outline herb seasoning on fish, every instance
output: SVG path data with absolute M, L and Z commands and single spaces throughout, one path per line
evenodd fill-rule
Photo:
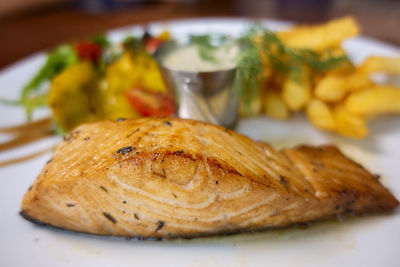
M 103 215 L 110 221 L 114 224 L 118 222 L 117 221 L 113 216 L 106 212 L 103 212 Z
M 160 220 L 159 222 L 158 220 L 158 225 L 155 231 L 156 232 L 162 229 L 165 223 L 165 222 Z
M 120 154 L 126 154 L 130 152 L 135 149 L 134 147 L 130 146 L 126 147 L 124 147 L 117 150 L 117 153 Z

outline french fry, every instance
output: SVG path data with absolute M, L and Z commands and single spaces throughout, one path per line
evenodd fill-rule
M 355 36 L 359 34 L 359 27 L 353 17 L 349 16 L 333 20 L 327 23 L 315 26 L 303 26 L 294 28 L 288 31 L 278 33 L 278 37 L 288 46 L 294 48 L 304 48 L 318 51 L 322 51 L 325 49 L 339 46 L 343 40 Z
M 344 102 L 344 105 L 348 111 L 358 115 L 367 116 L 386 113 L 393 113 L 400 114 L 400 89 L 396 87 L 392 86 L 375 86 L 364 90 L 359 91 L 352 93 L 348 96 Z
M 331 74 L 335 74 L 344 75 L 354 72 L 356 68 L 350 60 L 344 60 L 334 66 L 336 67 L 328 72 Z M 334 57 L 347 57 L 347 54 L 345 50 L 340 46 L 336 47 L 333 47 L 329 49 L 326 49 L 320 52 L 320 55 L 323 59 L 327 60 Z
M 332 103 L 342 101 L 348 92 L 360 90 L 364 88 L 369 87 L 374 85 L 370 78 L 363 74 L 357 72 L 353 72 L 345 75 L 335 74 L 330 74 L 318 80 L 314 92 L 317 98 L 326 102 Z
M 307 103 L 306 110 L 306 115 L 310 122 L 316 127 L 324 130 L 328 130 L 333 131 L 336 129 L 336 125 L 335 120 L 333 116 L 333 114 L 330 108 L 327 104 L 322 101 L 318 99 L 312 99 Z
M 310 74 L 309 69 L 303 66 L 300 71 L 300 77 L 295 78 L 290 72 L 285 78 L 282 87 L 282 99 L 289 109 L 294 111 L 299 110 L 304 107 L 307 102 L 311 97 L 311 93 Z
M 307 85 L 304 85 L 296 81 L 289 79 L 284 82 L 283 86 L 282 97 L 285 103 L 288 107 L 289 109 L 294 111 L 299 110 L 303 107 L 310 97 L 310 90 Z
M 347 54 L 345 50 L 339 45 L 339 46 L 329 48 L 329 49 L 324 50 L 320 53 L 323 58 L 332 57 L 346 56 Z
M 283 120 L 283 119 L 287 119 L 290 115 L 290 111 L 281 98 L 279 93 L 274 91 L 267 91 L 263 99 L 263 110 L 264 114 L 274 119 Z
M 371 79 L 367 76 L 356 71 L 350 74 L 345 77 L 345 86 L 347 91 L 354 91 L 373 86 L 374 84 Z
M 157 37 L 157 39 L 162 40 L 160 41 L 166 42 L 171 40 L 171 35 L 169 30 L 164 30 L 164 31 L 160 33 Z
M 248 105 L 242 100 L 240 101 L 239 110 L 239 116 L 245 117 L 254 116 L 260 114 L 262 109 L 262 100 L 260 95 L 258 95 L 258 96 L 254 98 L 252 102 Z
M 315 93 L 316 97 L 323 101 L 332 103 L 334 102 L 338 102 L 343 99 L 347 92 L 344 79 L 342 77 L 335 75 L 327 75 L 318 82 L 315 88 Z
M 342 47 L 342 41 L 359 33 L 359 27 L 353 17 L 345 17 L 315 26 L 302 26 L 293 28 L 287 31 L 276 33 L 286 49 L 277 50 L 275 56 L 273 48 L 269 50 L 277 59 L 263 55 L 263 61 L 264 69 L 263 76 L 265 84 L 262 102 L 262 111 L 265 115 L 277 119 L 286 119 L 292 111 L 298 111 L 303 110 L 311 124 L 318 128 L 339 133 L 343 135 L 355 138 L 361 138 L 368 135 L 367 120 L 375 115 L 386 113 L 400 114 L 400 89 L 393 86 L 377 86 L 369 76 L 374 73 L 400 74 L 400 57 L 384 57 L 374 56 L 367 59 L 359 66 L 355 66 L 350 60 L 345 60 L 346 52 Z M 292 54 L 285 53 L 281 51 L 302 51 L 296 49 L 310 49 L 320 57 L 316 60 L 312 56 L 303 62 L 301 57 L 291 58 Z M 258 110 L 260 106 L 258 102 L 253 104 L 253 109 Z M 275 69 L 275 60 L 285 67 L 279 66 Z
M 334 108 L 333 113 L 334 118 L 336 126 L 336 131 L 341 134 L 350 137 L 360 139 L 364 137 L 368 134 L 368 131 L 365 120 L 362 116 L 356 115 L 350 112 L 342 105 L 339 105 Z
M 358 67 L 358 72 L 368 75 L 373 73 L 382 72 L 383 72 L 387 74 L 396 75 L 400 74 L 400 57 L 386 57 L 372 56 L 368 58 Z

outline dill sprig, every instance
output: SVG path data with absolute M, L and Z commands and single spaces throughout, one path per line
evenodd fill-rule
M 240 88 L 241 92 L 241 97 L 245 104 L 245 108 L 249 109 L 251 103 L 259 93 L 262 87 L 264 78 L 263 75 L 263 56 L 275 72 L 289 75 L 290 79 L 300 82 L 303 75 L 302 71 L 307 67 L 315 72 L 323 73 L 333 70 L 345 62 L 349 61 L 348 56 L 334 56 L 330 53 L 324 57 L 312 50 L 308 49 L 297 49 L 291 48 L 285 45 L 274 32 L 264 28 L 258 24 L 254 24 L 238 41 L 242 48 L 238 68 L 237 84 Z
M 236 80 L 236 86 L 241 92 L 241 97 L 245 104 L 245 108 L 249 112 L 250 107 L 251 103 L 258 94 L 262 80 L 263 65 L 260 57 L 260 53 L 259 48 L 254 43 L 250 35 L 241 37 L 238 41 L 242 51 L 239 56 L 238 62 L 238 66 Z
M 286 46 L 275 33 L 263 27 L 259 24 L 254 24 L 246 31 L 244 35 L 236 40 L 241 49 L 237 64 L 238 68 L 236 85 L 241 91 L 241 97 L 244 102 L 246 109 L 249 109 L 250 105 L 259 93 L 262 87 L 264 78 L 263 75 L 263 61 L 262 57 L 264 57 L 270 66 L 275 72 L 284 74 L 296 81 L 300 82 L 303 75 L 304 66 L 312 70 L 312 71 L 322 73 L 330 71 L 336 68 L 341 64 L 349 60 L 347 56 L 333 56 L 331 53 L 324 57 L 312 50 L 308 49 L 296 49 Z M 217 36 L 207 35 L 191 35 L 191 43 L 197 46 L 200 55 L 204 60 L 217 63 L 217 59 L 214 54 L 222 40 L 229 38 L 225 35 L 219 35 L 219 42 L 215 42 Z
M 225 44 L 228 39 L 228 36 L 223 34 L 206 34 L 204 35 L 191 35 L 190 38 L 190 43 L 196 46 L 200 57 L 205 60 L 214 63 L 218 63 L 218 60 L 215 55 L 216 50 L 222 45 Z
M 333 56 L 330 52 L 325 58 L 313 50 L 307 49 L 298 49 L 287 47 L 274 32 L 268 30 L 259 25 L 254 25 L 248 32 L 247 36 L 256 42 L 261 54 L 266 55 L 276 71 L 281 72 L 288 72 L 293 66 L 301 64 L 308 65 L 314 72 L 326 72 L 334 69 L 344 62 L 349 60 L 347 56 Z
M 217 62 L 217 60 L 214 54 L 214 53 L 216 49 L 217 48 L 212 45 L 212 39 L 210 35 L 191 35 L 190 38 L 190 42 L 196 46 L 198 50 L 198 52 L 201 58 L 207 61 L 215 63 Z

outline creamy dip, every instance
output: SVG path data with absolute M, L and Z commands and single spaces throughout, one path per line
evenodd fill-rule
M 236 66 L 239 54 L 239 46 L 224 46 L 216 49 L 212 51 L 212 56 L 216 59 L 212 61 L 202 58 L 197 47 L 194 45 L 189 45 L 187 46 L 178 48 L 172 51 L 166 55 L 162 62 L 164 66 L 170 69 L 181 71 L 196 72 L 207 72 L 231 69 Z

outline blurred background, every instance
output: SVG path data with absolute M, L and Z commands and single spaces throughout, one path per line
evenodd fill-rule
M 82 38 L 114 28 L 139 23 L 144 24 L 152 21 L 161 20 L 202 17 L 242 17 L 287 20 L 303 23 L 318 23 L 337 17 L 350 14 L 355 16 L 361 24 L 363 34 L 396 45 L 400 45 L 400 36 L 399 32 L 400 20 L 400 1 L 396 0 L 237 0 L 104 0 L 0 0 L 0 7 L 0 69 L 34 52 L 52 47 L 62 42 L 78 38 Z

